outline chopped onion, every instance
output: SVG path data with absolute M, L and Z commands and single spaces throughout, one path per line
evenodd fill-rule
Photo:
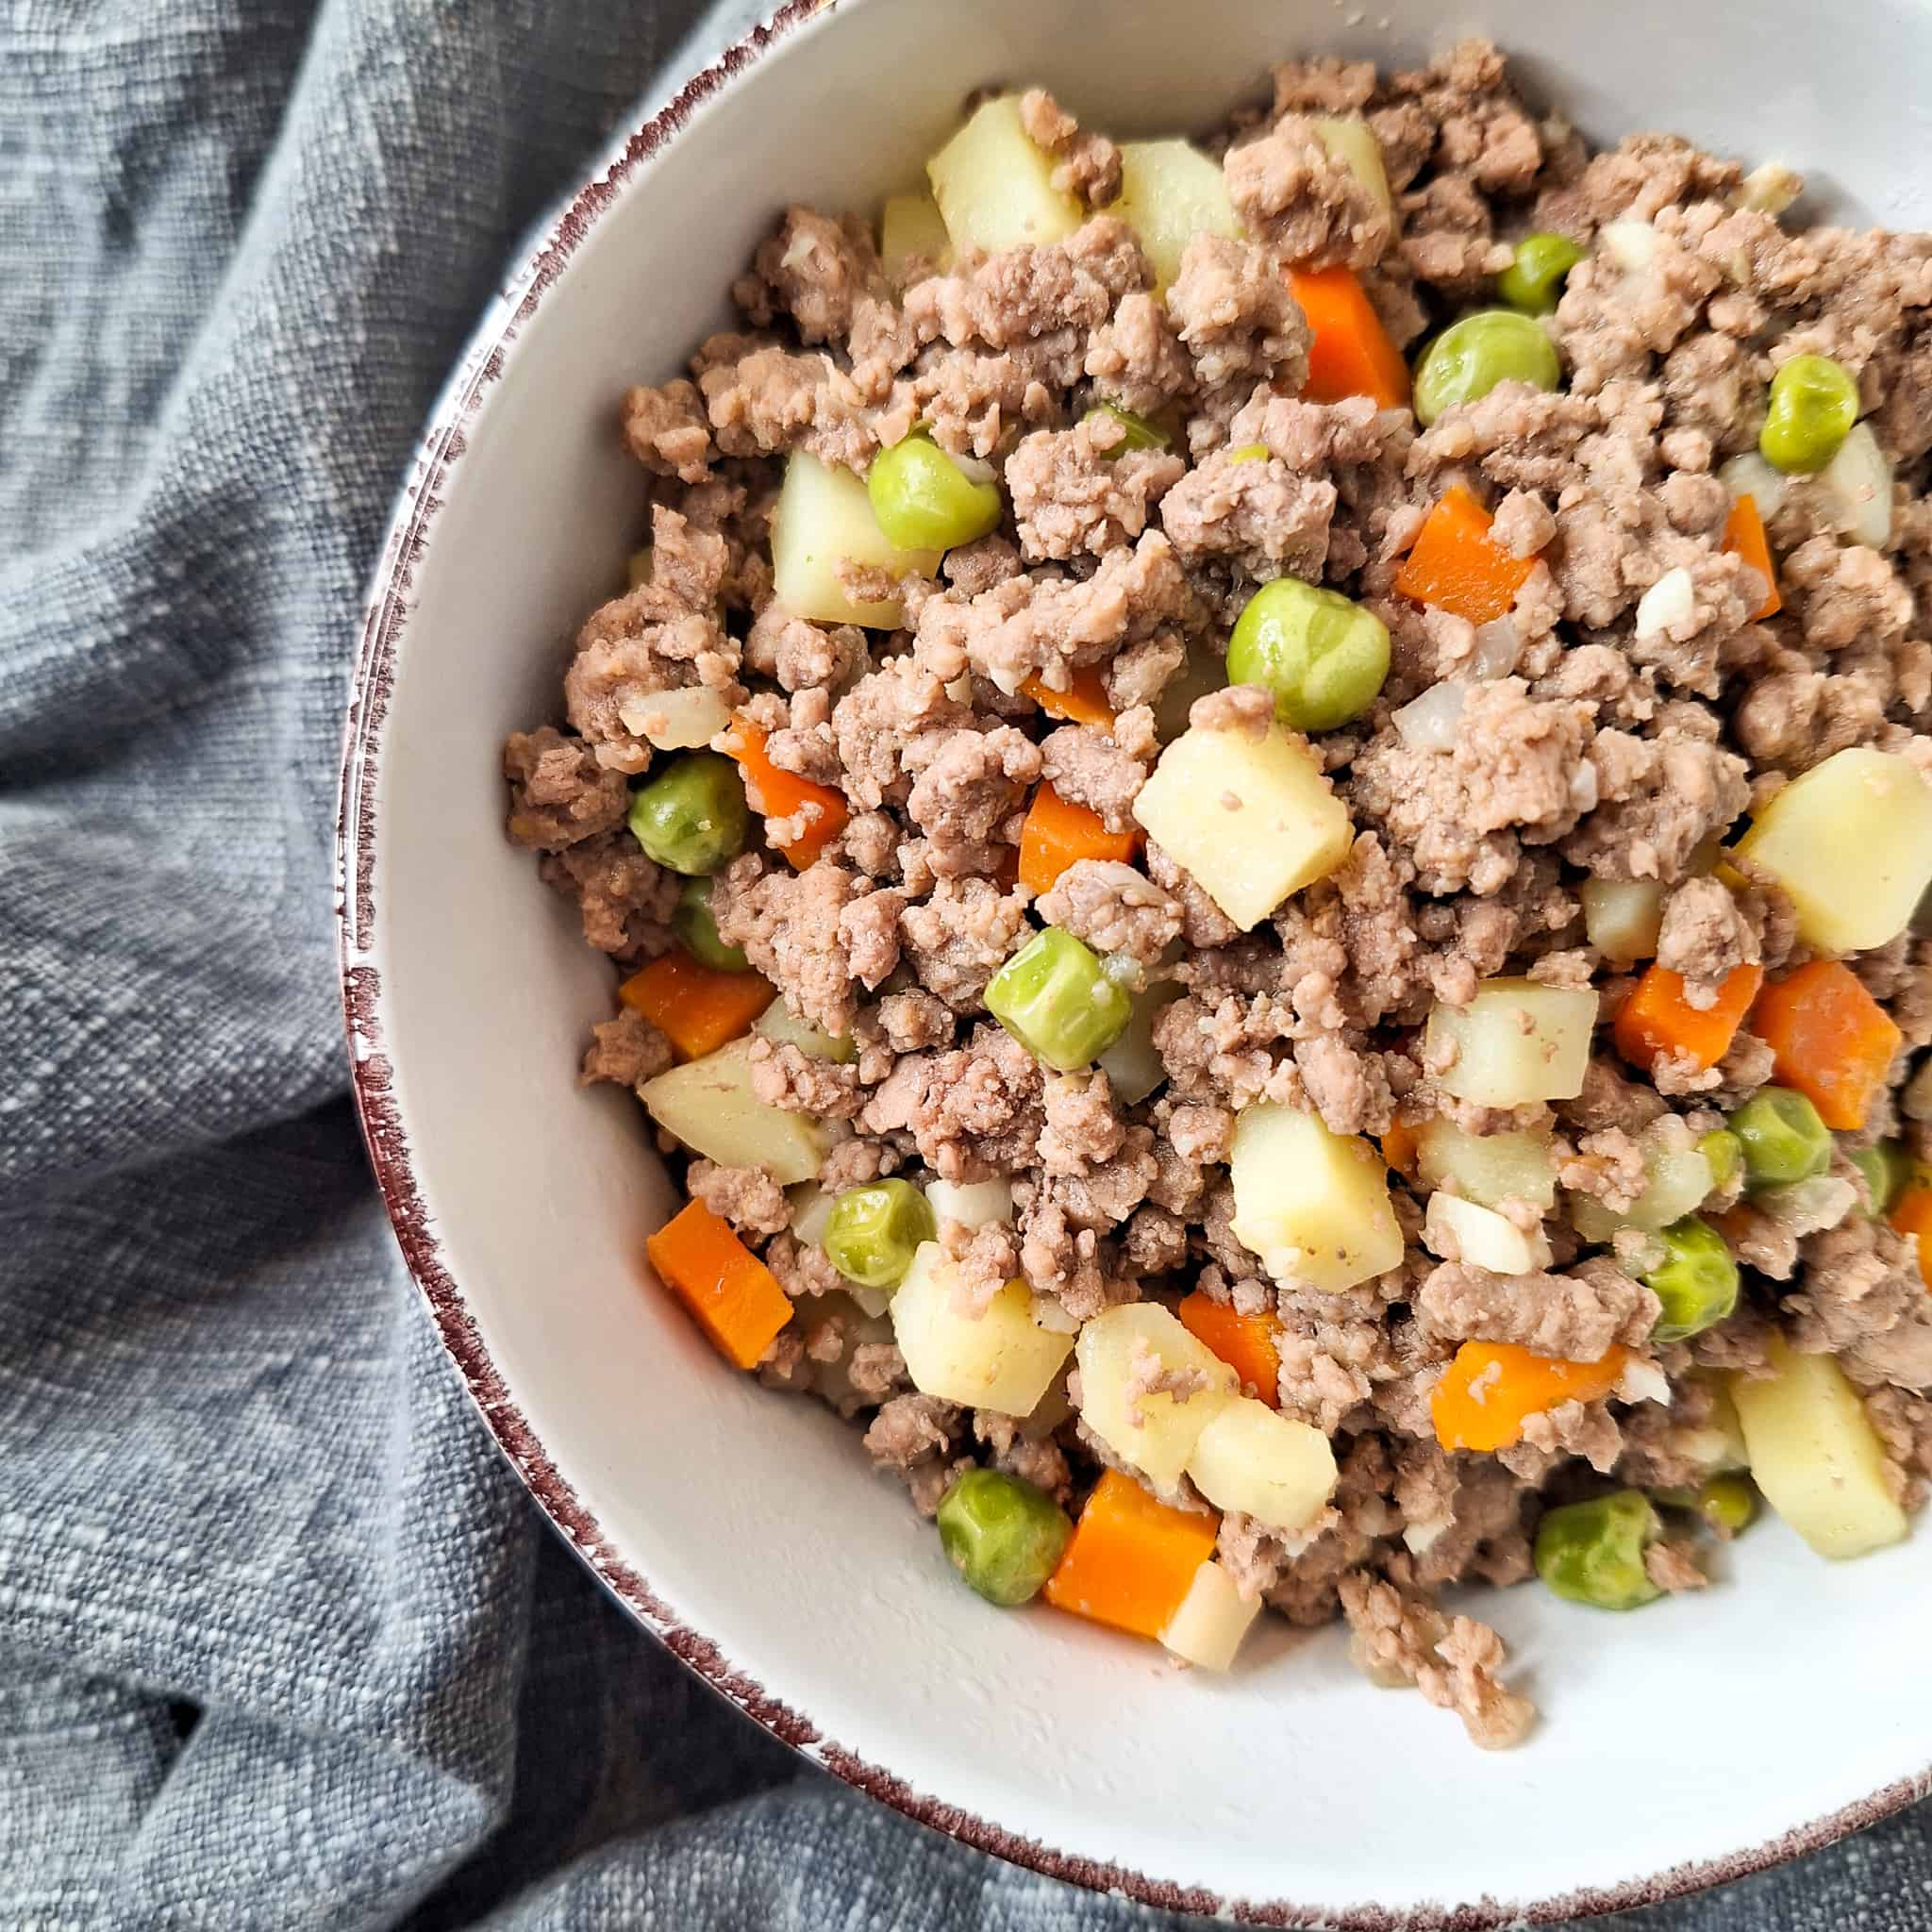
M 1787 477 L 1754 449 L 1728 459 L 1718 471 L 1719 477 L 1734 499 L 1749 494 L 1761 518 L 1767 523 L 1775 518 L 1782 507 L 1788 484 Z
M 970 455 L 952 455 L 951 459 L 957 468 L 972 482 L 982 485 L 993 483 L 998 479 L 999 472 L 991 463 Z
M 1859 543 L 1880 549 L 1890 539 L 1892 524 L 1892 469 L 1868 423 L 1859 423 L 1852 430 L 1820 478 L 1840 530 Z
M 1804 178 L 1781 161 L 1766 160 L 1744 176 L 1734 197 L 1735 206 L 1742 209 L 1757 211 L 1776 216 L 1788 209 L 1803 192 Z
M 1475 631 L 1475 646 L 1470 664 L 1471 674 L 1477 681 L 1488 681 L 1508 676 L 1517 669 L 1523 649 L 1523 639 L 1512 619 L 1505 616 L 1483 624 Z
M 1411 750 L 1453 750 L 1466 700 L 1468 686 L 1451 681 L 1441 681 L 1393 713 L 1392 720 L 1405 744 Z
M 1840 1225 L 1859 1199 L 1854 1183 L 1835 1175 L 1822 1175 L 1761 1191 L 1753 1204 L 1785 1230 L 1800 1238 Z
M 1653 267 L 1662 252 L 1662 241 L 1649 222 L 1624 219 L 1607 224 L 1600 230 L 1599 242 L 1604 252 L 1616 266 L 1627 274 L 1637 274 Z
M 1695 586 L 1689 570 L 1680 566 L 1666 572 L 1641 597 L 1636 610 L 1635 635 L 1640 641 L 1664 635 L 1687 636 L 1695 615 Z
M 1668 1377 L 1657 1363 L 1642 1358 L 1633 1358 L 1625 1366 L 1614 1392 L 1617 1399 L 1625 1403 L 1653 1402 L 1668 1407 L 1673 1404 Z
M 786 1191 L 791 1208 L 791 1228 L 794 1238 L 807 1246 L 819 1246 L 835 1206 L 836 1196 L 814 1181 L 797 1184 Z

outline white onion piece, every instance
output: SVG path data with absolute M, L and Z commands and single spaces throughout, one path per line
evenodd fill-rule
M 786 1191 L 791 1208 L 791 1229 L 795 1238 L 808 1247 L 821 1245 L 836 1202 L 836 1196 L 814 1181 L 798 1184 Z
M 1781 161 L 1766 160 L 1745 175 L 1734 197 L 1734 205 L 1742 209 L 1757 211 L 1776 216 L 1788 209 L 1803 192 L 1804 178 Z
M 1462 715 L 1468 686 L 1446 680 L 1436 685 L 1392 714 L 1392 720 L 1405 744 L 1411 750 L 1453 750 Z
M 1661 254 L 1662 241 L 1649 222 L 1624 219 L 1607 224 L 1599 232 L 1599 244 L 1614 265 L 1627 274 L 1638 274 L 1652 267 Z
M 1688 636 L 1695 612 L 1695 586 L 1688 568 L 1676 567 L 1665 573 L 1640 599 L 1635 617 L 1635 638 L 1644 641 L 1663 635 L 1677 637 Z
M 1523 639 L 1512 619 L 1505 616 L 1483 624 L 1475 631 L 1475 645 L 1470 665 L 1471 676 L 1479 681 L 1488 681 L 1508 676 L 1517 669 L 1523 649 Z
M 1869 425 L 1862 422 L 1854 427 L 1820 478 L 1840 530 L 1858 543 L 1880 549 L 1890 539 L 1892 523 L 1892 469 Z
M 1757 452 L 1754 450 L 1733 457 L 1721 466 L 1718 475 L 1734 499 L 1749 493 L 1762 520 L 1769 522 L 1775 518 L 1782 507 L 1788 484 L 1787 477 Z
M 996 482 L 999 474 L 995 467 L 990 462 L 970 455 L 952 455 L 951 459 L 957 468 L 972 482 L 982 485 Z

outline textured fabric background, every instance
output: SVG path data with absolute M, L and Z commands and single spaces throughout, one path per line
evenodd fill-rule
M 799 1767 L 630 1628 L 559 1549 L 494 1455 L 403 1278 L 350 1120 L 331 964 L 329 843 L 341 711 L 361 591 L 408 451 L 441 379 L 527 225 L 565 190 L 640 92 L 661 92 L 740 29 L 755 8 L 659 0 L 11 0 L 0 9 L 0 1929 L 602 1927 L 1126 1929 L 1156 1919 L 966 1854 Z M 1652 1932 L 1922 1926 L 1932 1910 L 1932 1852 L 1923 1811 L 1788 1873 L 1631 1922 Z

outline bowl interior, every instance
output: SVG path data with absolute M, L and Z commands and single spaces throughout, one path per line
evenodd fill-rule
M 1900 1669 L 1932 1583 L 1932 1538 L 1842 1569 L 1817 1562 L 1774 1524 L 1741 1544 L 1724 1588 L 1622 1620 L 1565 1607 L 1530 1590 L 1485 1598 L 1545 1717 L 1526 1748 L 1486 1758 L 1417 1697 L 1377 1693 L 1347 1665 L 1341 1636 L 1268 1629 L 1230 1678 L 1177 1675 L 1159 1652 L 1041 1611 L 999 1613 L 958 1588 L 897 1484 L 870 1475 L 858 1436 L 812 1403 L 776 1398 L 727 1371 L 646 1277 L 641 1244 L 670 1198 L 631 1100 L 573 1081 L 585 1030 L 610 1007 L 611 976 L 525 856 L 504 843 L 496 750 L 505 732 L 556 715 L 567 634 L 617 583 L 641 526 L 642 476 L 615 445 L 614 401 L 628 382 L 663 379 L 724 311 L 720 296 L 784 201 L 858 208 L 910 181 L 972 87 L 1042 80 L 1098 125 L 1141 133 L 1210 125 L 1279 58 L 1322 51 L 1413 63 L 1463 29 L 1488 30 L 1518 58 L 1524 86 L 1600 140 L 1659 125 L 1748 158 L 1788 159 L 1813 180 L 1812 208 L 1895 225 L 1924 225 L 1918 77 L 1932 69 L 1932 15 L 1891 0 L 1852 0 L 1821 36 L 1805 0 L 1560 8 L 1541 0 L 1481 0 L 1447 23 L 1430 0 L 1375 0 L 1366 10 L 1309 0 L 1112 0 L 1105 10 L 1030 0 L 842 0 L 695 105 L 670 143 L 564 225 L 574 252 L 519 320 L 501 310 L 438 419 L 461 436 L 404 511 L 414 568 L 392 583 L 392 684 L 351 744 L 350 835 L 367 869 L 348 906 L 348 963 L 365 970 L 358 1047 L 393 1061 L 395 1111 L 382 1148 L 394 1176 L 405 1160 L 429 1216 L 427 1232 L 520 1418 L 491 1416 L 512 1448 L 541 1445 L 580 1504 L 579 1542 L 646 1577 L 666 1619 L 712 1639 L 723 1659 L 849 1753 L 959 1814 L 978 1841 L 1035 1840 L 1034 1857 L 1119 1866 L 1189 1897 L 1285 1902 L 1330 1919 L 1490 1901 L 1468 1924 L 1529 1907 L 1636 1902 L 1685 1865 L 1718 1873 L 1924 1769 L 1932 1757 L 1932 1676 Z

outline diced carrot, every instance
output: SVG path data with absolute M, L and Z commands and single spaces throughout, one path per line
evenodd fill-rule
M 1419 1156 L 1419 1131 L 1397 1118 L 1380 1138 L 1379 1147 L 1386 1165 L 1404 1174 L 1411 1176 L 1415 1174 Z
M 1279 1325 L 1273 1316 L 1264 1312 L 1243 1314 L 1196 1290 L 1181 1300 L 1174 1310 L 1183 1325 L 1212 1353 L 1234 1369 L 1243 1385 L 1251 1389 L 1256 1397 L 1274 1408 L 1279 1406 L 1280 1358 L 1276 1340 Z
M 1448 490 L 1432 509 L 1394 584 L 1401 593 L 1479 625 L 1504 617 L 1535 567 L 1537 558 L 1518 558 L 1504 551 L 1490 536 L 1493 519 L 1460 485 Z
M 1060 1561 L 1043 1588 L 1047 1601 L 1057 1607 L 1142 1637 L 1158 1638 L 1186 1595 L 1200 1566 L 1214 1551 L 1219 1518 L 1164 1506 L 1132 1478 L 1110 1469 L 1104 1472 L 1084 1508 Z
M 1674 1058 L 1693 1063 L 1700 1071 L 1713 1067 L 1724 1058 L 1763 982 L 1762 968 L 1755 965 L 1735 967 L 1719 987 L 1715 1003 L 1708 1008 L 1695 1008 L 1686 999 L 1684 977 L 1671 970 L 1652 962 L 1625 1000 L 1614 1023 L 1613 1037 L 1619 1052 L 1628 1062 L 1649 1074 L 1659 1059 Z
M 1108 701 L 1103 675 L 1097 665 L 1074 668 L 1069 688 L 1062 690 L 1048 686 L 1039 675 L 1030 675 L 1021 683 L 1020 691 L 1054 717 L 1110 732 L 1116 717 Z
M 1763 523 L 1753 495 L 1747 492 L 1738 496 L 1726 524 L 1722 548 L 1738 556 L 1763 576 L 1768 587 L 1765 602 L 1752 613 L 1752 622 L 1760 622 L 1782 609 L 1782 600 Z
M 1617 1386 L 1629 1358 L 1629 1350 L 1615 1345 L 1597 1362 L 1578 1362 L 1540 1356 L 1518 1345 L 1468 1341 L 1460 1348 L 1431 1393 L 1431 1412 L 1438 1441 L 1443 1449 L 1492 1452 L 1519 1442 L 1527 1418 L 1571 1401 L 1588 1402 L 1608 1394 Z
M 1754 1029 L 1773 1049 L 1776 1080 L 1810 1098 L 1825 1124 L 1835 1130 L 1856 1130 L 1863 1125 L 1872 1101 L 1882 1088 L 1902 1042 L 1902 1033 L 1851 970 L 1839 960 L 1815 960 L 1764 988 L 1754 1013 Z
M 724 750 L 738 761 L 746 783 L 747 799 L 755 810 L 769 818 L 789 819 L 808 808 L 817 808 L 801 837 L 780 849 L 794 868 L 803 871 L 815 861 L 844 828 L 851 813 L 842 793 L 774 765 L 766 752 L 767 734 L 747 718 L 736 717 L 723 741 Z
M 1411 400 L 1410 372 L 1355 274 L 1346 267 L 1319 270 L 1288 269 L 1286 279 L 1312 331 L 1308 376 L 1302 394 L 1312 402 L 1330 403 L 1359 395 L 1369 396 L 1381 408 L 1404 407 Z
M 1129 861 L 1139 842 L 1133 831 L 1110 833 L 1098 812 L 1062 799 L 1049 782 L 1041 782 L 1024 820 L 1019 850 L 1019 880 L 1037 895 L 1049 890 L 1073 864 L 1083 859 Z
M 619 990 L 622 1002 L 663 1031 L 685 1059 L 700 1058 L 745 1033 L 777 994 L 774 987 L 757 973 L 726 973 L 705 964 L 681 949 L 675 949 L 654 960 L 625 980 Z
M 771 1272 L 739 1239 L 728 1224 L 699 1201 L 693 1200 L 646 1241 L 647 1253 L 660 1279 L 678 1295 L 719 1351 L 739 1369 L 752 1369 L 791 1316 L 791 1303 Z
M 1895 1231 L 1914 1238 L 1922 1280 L 1932 1290 L 1932 1176 L 1919 1169 L 1902 1192 L 1888 1215 L 1889 1224 Z

